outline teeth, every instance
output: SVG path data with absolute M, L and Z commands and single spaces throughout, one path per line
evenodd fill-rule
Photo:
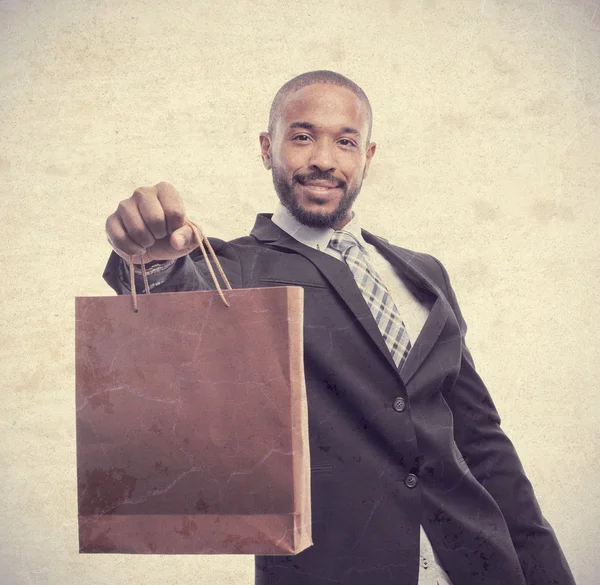
M 326 192 L 330 190 L 332 188 L 326 187 L 310 185 L 307 185 L 307 188 L 313 191 L 320 192 Z

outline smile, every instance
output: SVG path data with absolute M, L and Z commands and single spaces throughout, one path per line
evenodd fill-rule
M 332 194 L 340 188 L 336 185 L 328 184 L 321 182 L 312 182 L 305 184 L 301 185 L 302 188 L 312 194 L 317 195 L 327 195 Z
M 311 185 L 307 185 L 303 187 L 313 193 L 326 194 L 336 189 L 337 188 L 331 187 L 323 187 Z

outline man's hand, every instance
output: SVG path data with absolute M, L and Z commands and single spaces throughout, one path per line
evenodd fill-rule
M 126 260 L 131 256 L 142 256 L 145 263 L 154 260 L 172 260 L 186 255 L 197 247 L 191 227 L 187 223 L 183 201 L 173 186 L 162 181 L 153 187 L 141 187 L 136 189 L 131 197 L 120 202 L 115 213 L 111 214 L 106 221 L 107 239 L 117 254 Z

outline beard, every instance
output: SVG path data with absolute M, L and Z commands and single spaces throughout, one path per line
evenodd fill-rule
M 362 187 L 362 178 L 358 187 L 349 190 L 346 183 L 333 177 L 327 173 L 314 172 L 303 175 L 297 175 L 293 177 L 291 183 L 273 166 L 272 175 L 274 187 L 280 201 L 299 223 L 309 227 L 320 228 L 333 228 L 347 217 Z M 299 203 L 293 192 L 294 185 L 299 185 L 312 180 L 324 180 L 338 183 L 338 187 L 342 190 L 343 194 L 336 209 L 328 213 L 320 213 L 306 210 Z

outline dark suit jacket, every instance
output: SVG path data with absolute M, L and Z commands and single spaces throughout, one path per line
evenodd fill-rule
M 364 239 L 378 248 L 400 273 L 407 283 L 432 310 L 400 373 L 396 369 L 374 319 L 345 263 L 302 244 L 272 223 L 270 214 L 259 214 L 251 235 L 228 242 L 210 239 L 233 288 L 299 285 L 305 290 L 305 365 L 312 475 L 313 546 L 294 556 L 256 556 L 256 583 L 260 585 L 417 585 L 419 565 L 419 527 L 421 522 L 454 585 L 572 585 L 574 580 L 552 529 L 542 515 L 532 489 L 511 442 L 501 430 L 499 415 L 464 343 L 466 327 L 444 267 L 433 257 L 403 249 L 363 230 Z M 177 271 L 155 291 L 164 292 L 214 288 L 199 250 L 177 261 Z M 116 277 L 120 260 L 113 252 L 103 277 L 120 294 L 129 292 Z

